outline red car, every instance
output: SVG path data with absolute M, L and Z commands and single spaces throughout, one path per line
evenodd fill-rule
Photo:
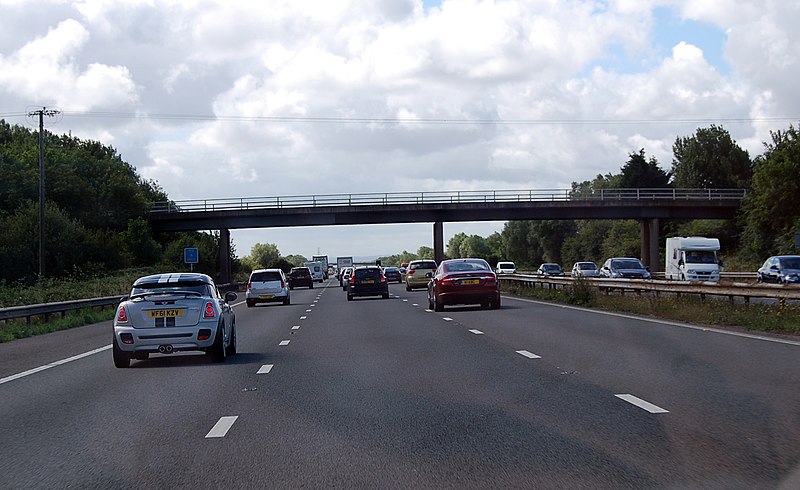
M 430 309 L 436 311 L 443 311 L 445 305 L 479 304 L 484 308 L 499 309 L 501 304 L 499 282 L 496 275 L 485 260 L 476 258 L 462 258 L 443 261 L 432 276 L 428 286 L 428 300 Z

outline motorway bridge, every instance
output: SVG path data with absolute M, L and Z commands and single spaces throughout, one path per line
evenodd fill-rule
M 746 191 L 738 189 L 603 189 L 591 191 L 564 189 L 532 190 L 446 191 L 313 195 L 188 200 L 152 203 L 149 219 L 154 231 L 220 230 L 221 282 L 230 282 L 230 229 L 339 225 L 407 223 L 433 223 L 433 250 L 437 261 L 444 259 L 443 222 L 563 219 L 637 219 L 641 225 L 641 258 L 654 271 L 658 270 L 659 221 L 667 219 L 729 219 L 735 217 Z

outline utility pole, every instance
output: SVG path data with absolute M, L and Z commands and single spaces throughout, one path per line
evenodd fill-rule
M 60 111 L 43 107 L 42 109 L 29 112 L 28 117 L 38 116 L 39 126 L 39 277 L 44 279 L 45 273 L 45 184 L 44 161 L 44 116 L 53 117 L 61 113 Z

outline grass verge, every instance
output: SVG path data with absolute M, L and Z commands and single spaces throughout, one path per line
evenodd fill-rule
M 507 286 L 502 287 L 504 293 L 516 296 L 576 305 L 608 311 L 626 313 L 718 327 L 734 327 L 748 330 L 793 335 L 800 335 L 800 307 L 788 305 L 775 305 L 734 303 L 721 299 L 703 299 L 693 296 L 674 297 L 647 295 L 636 295 L 602 294 L 582 281 L 576 281 L 572 287 L 560 289 L 542 289 Z
M 96 310 L 89 308 L 66 313 L 64 317 L 59 316 L 55 319 L 52 315 L 47 321 L 43 318 L 34 318 L 29 325 L 25 320 L 15 320 L 0 325 L 0 343 L 7 342 L 17 339 L 37 335 L 58 331 L 109 320 L 113 318 L 115 312 L 115 308 L 106 308 L 102 310 Z

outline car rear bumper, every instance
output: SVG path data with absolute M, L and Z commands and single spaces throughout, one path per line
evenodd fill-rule
M 372 296 L 383 295 L 388 294 L 388 284 L 384 284 L 375 286 L 360 286 L 351 284 L 347 291 L 350 296 Z
M 495 290 L 476 290 L 474 291 L 464 291 L 442 292 L 437 295 L 437 302 L 442 305 L 484 304 L 483 303 L 500 301 L 500 293 Z
M 137 328 L 122 326 L 114 326 L 114 335 L 119 349 L 125 352 L 159 352 L 159 347 L 169 345 L 172 351 L 181 351 L 204 350 L 211 347 L 216 339 L 217 331 L 217 323 L 205 324 L 196 325 L 198 326 L 169 328 Z M 208 340 L 199 340 L 198 336 L 203 331 L 209 334 Z

